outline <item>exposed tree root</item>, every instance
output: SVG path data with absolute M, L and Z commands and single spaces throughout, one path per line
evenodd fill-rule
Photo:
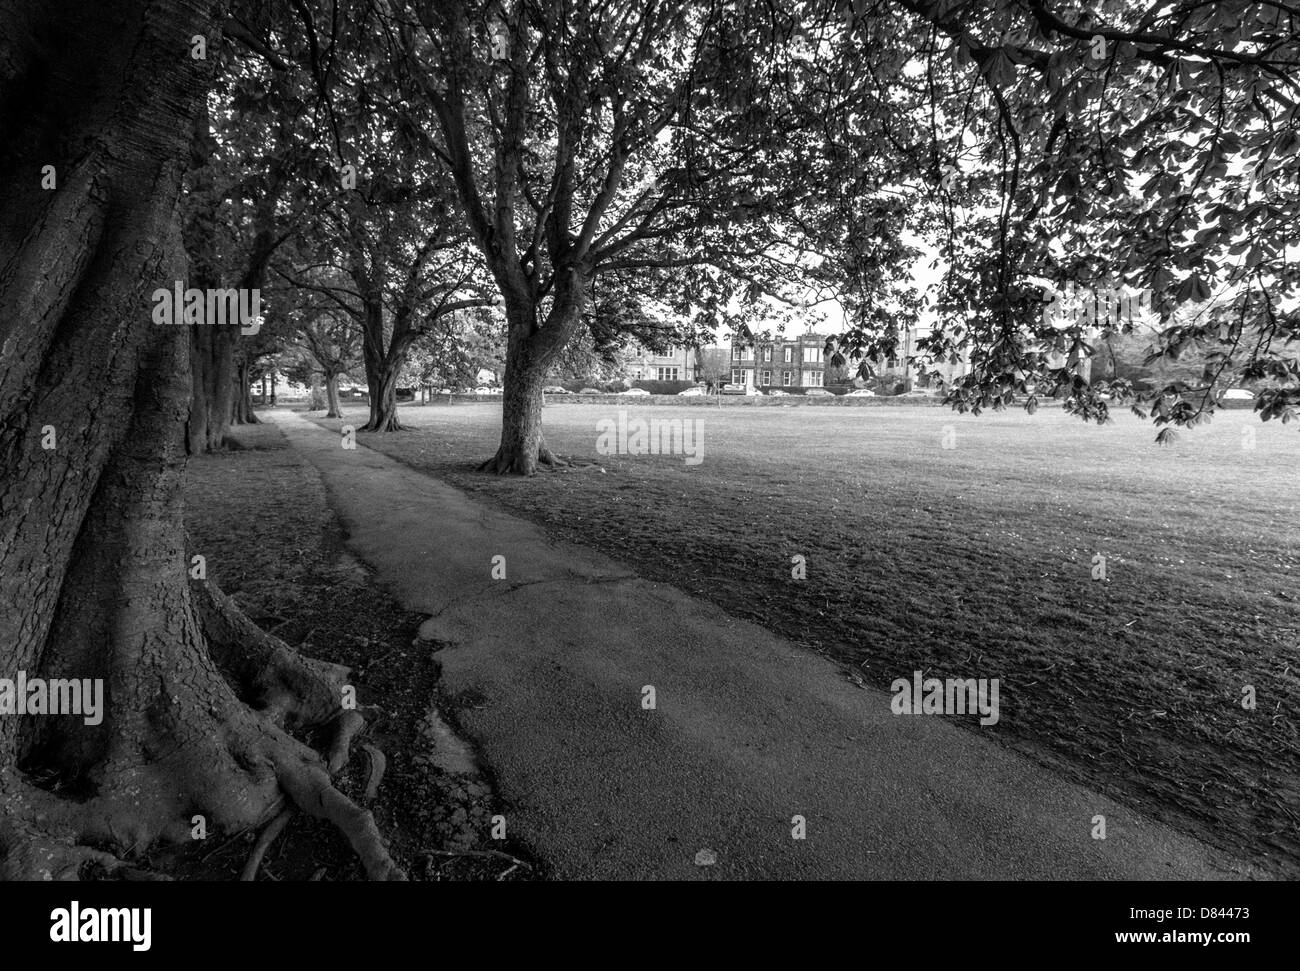
M 336 775 L 347 763 L 350 757 L 352 740 L 365 728 L 365 719 L 358 710 L 346 710 L 337 717 L 335 734 L 328 751 L 327 766 L 331 775 Z
M 241 873 L 240 880 L 246 882 L 255 880 L 265 854 L 287 825 L 293 814 L 293 809 L 285 809 L 262 831 Z
M 370 812 L 356 805 L 333 786 L 320 764 L 304 761 L 296 766 L 283 765 L 278 777 L 280 785 L 296 805 L 311 815 L 331 822 L 340 829 L 360 859 L 367 874 L 372 880 L 405 880 L 406 876 L 391 858 Z
M 405 431 L 405 427 L 400 422 L 395 413 L 386 419 L 381 419 L 378 423 L 369 421 L 364 425 L 359 428 L 359 432 L 375 432 L 384 433 Z
M 544 445 L 539 447 L 538 460 L 539 465 L 552 469 L 563 467 L 568 467 L 572 464 L 570 460 L 557 456 Z
M 124 867 L 124 863 L 108 853 L 83 845 L 74 845 L 74 831 L 60 804 L 47 802 L 53 797 L 22 782 L 6 769 L 0 769 L 0 798 L 6 810 L 0 816 L 0 846 L 6 850 L 0 861 L 0 878 L 8 880 L 38 877 L 45 880 L 77 880 L 94 864 L 110 873 Z
M 363 744 L 362 749 L 368 757 L 367 778 L 362 797 L 362 805 L 368 805 L 373 802 L 376 797 L 387 767 L 387 761 L 383 752 L 371 744 Z
M 331 775 L 337 774 L 349 761 L 352 740 L 365 728 L 365 720 L 356 710 L 344 712 L 338 719 L 338 728 L 331 744 L 327 765 Z M 294 814 L 294 808 L 283 809 L 263 831 L 248 858 L 241 874 L 241 881 L 255 880 L 265 854 L 287 825 Z M 374 799 L 386 766 L 385 756 L 374 745 L 364 744 L 361 749 L 367 754 L 369 766 L 362 804 L 367 805 Z M 352 828 L 356 823 L 354 814 L 346 816 L 347 825 L 341 827 L 354 846 L 361 844 L 369 849 L 371 835 L 363 821 L 360 831 L 353 833 Z M 383 870 L 380 879 L 405 879 L 399 874 Z M 319 879 L 320 870 L 313 879 Z
M 146 767 L 136 774 L 114 772 L 112 785 L 82 804 L 36 788 L 9 775 L 0 796 L 4 809 L 0 826 L 0 879 L 76 879 L 92 865 L 108 875 L 131 878 L 129 860 L 156 842 L 182 842 L 190 836 L 191 815 L 203 815 L 216 831 L 258 822 L 273 812 L 280 821 L 261 835 L 268 846 L 287 820 L 286 794 L 294 807 L 336 825 L 357 854 L 369 879 L 406 879 L 389 855 L 371 814 L 334 787 L 319 754 L 264 721 L 260 729 L 246 723 L 223 741 L 231 747 L 221 756 L 209 750 L 194 752 L 191 745 L 178 748 L 156 767 Z M 174 762 L 183 761 L 194 768 L 186 778 Z M 251 711 L 245 722 L 261 721 Z
M 208 645 L 208 652 L 243 700 L 277 725 L 292 725 L 294 720 L 307 724 L 325 724 L 339 716 L 342 692 L 350 672 L 345 667 L 305 657 L 257 626 L 224 594 L 212 584 L 203 581 L 192 584 L 193 602 Z M 352 727 L 348 739 L 357 730 Z
M 208 834 L 238 832 L 270 823 L 244 871 L 255 876 L 263 854 L 285 824 L 291 806 L 334 824 L 350 843 L 370 879 L 406 879 L 388 853 L 372 815 L 333 786 L 330 773 L 341 769 L 365 720 L 358 711 L 343 709 L 341 689 L 349 675 L 346 668 L 307 659 L 257 628 L 217 589 L 197 582 L 190 587 L 194 623 L 187 626 L 186 640 L 204 650 L 184 656 L 194 664 L 189 677 L 165 681 L 141 675 L 136 684 L 113 685 L 124 697 L 137 690 L 146 693 L 106 725 L 109 739 L 76 784 L 92 794 L 75 799 L 32 785 L 16 767 L 0 768 L 0 879 L 73 879 L 98 873 L 128 879 L 139 875 L 129 862 L 159 843 L 184 843 L 193 838 L 196 816 Z M 288 733 L 290 727 L 327 730 L 326 758 Z M 69 752 L 84 755 L 74 739 Z
M 511 475 L 530 476 L 539 471 L 558 471 L 564 469 L 578 469 L 595 468 L 603 471 L 597 463 L 557 455 L 543 444 L 538 451 L 535 463 L 531 467 L 523 455 L 515 451 L 502 448 L 491 458 L 481 463 L 476 467 L 476 471 L 500 475 Z

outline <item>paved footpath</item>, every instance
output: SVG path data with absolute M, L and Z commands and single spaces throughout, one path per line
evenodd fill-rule
M 1020 755 L 937 717 L 895 717 L 887 692 L 853 686 L 836 665 L 669 586 L 648 582 L 598 552 L 550 539 L 540 527 L 467 498 L 455 489 L 366 447 L 341 449 L 340 436 L 287 411 L 264 413 L 319 470 L 353 548 L 406 609 L 429 615 L 420 634 L 448 645 L 438 653 L 445 690 L 460 701 L 455 716 L 491 769 L 508 807 L 507 822 L 558 878 L 1211 879 L 1263 876 L 1247 865 L 1057 776 Z M 806 840 L 792 839 L 794 816 L 806 819 Z M 506 579 L 492 579 L 494 556 L 505 556 Z M 1106 839 L 1091 838 L 1096 815 L 1105 816 Z M 643 687 L 654 686 L 656 708 L 642 708 Z M 714 851 L 716 865 L 695 864 L 701 849 Z

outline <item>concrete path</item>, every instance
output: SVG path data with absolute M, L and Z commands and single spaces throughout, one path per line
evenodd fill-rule
M 449 645 L 439 652 L 445 690 L 457 701 L 455 715 L 497 777 L 512 835 L 525 839 L 557 878 L 1187 879 L 1262 876 L 1254 870 L 1086 789 L 1071 784 L 1015 753 L 937 717 L 895 717 L 887 693 L 852 685 L 836 665 L 670 587 L 638 579 L 629 569 L 592 550 L 554 541 L 539 527 L 471 500 L 459 491 L 365 447 L 341 449 L 339 437 L 290 412 L 264 413 L 319 470 L 353 548 L 405 608 L 429 615 L 421 635 Z M 806 819 L 806 840 L 792 839 L 795 815 Z M 506 580 L 491 578 L 495 556 L 505 557 Z M 1105 816 L 1106 839 L 1091 838 L 1096 815 Z M 642 708 L 643 687 L 654 687 L 655 710 Z M 716 865 L 696 865 L 698 851 L 716 853 Z

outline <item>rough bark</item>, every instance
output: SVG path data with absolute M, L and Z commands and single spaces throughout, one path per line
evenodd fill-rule
M 543 388 L 545 379 L 545 368 L 530 361 L 523 355 L 508 355 L 504 377 L 503 398 L 502 435 L 497 453 L 479 469 L 499 474 L 533 475 L 540 465 L 552 468 L 562 463 L 545 447 L 542 431 Z
M 375 369 L 367 368 L 367 381 L 369 393 L 369 419 L 361 431 L 393 432 L 402 430 L 397 411 L 396 392 L 400 371 L 397 367 L 382 364 Z
M 180 327 L 153 325 L 148 296 L 182 272 L 182 246 L 176 207 L 194 110 L 208 83 L 206 63 L 188 58 L 189 39 L 197 33 L 219 42 L 211 0 L 66 0 L 40 4 L 0 0 L 0 122 L 7 135 L 0 149 L 0 554 L 0 672 L 45 677 L 104 679 L 104 720 L 93 727 L 74 715 L 0 717 L 0 879 L 77 877 L 89 863 L 117 870 L 159 841 L 188 840 L 192 815 L 205 815 L 209 833 L 243 829 L 273 819 L 288 799 L 303 810 L 334 821 L 348 837 L 372 878 L 400 877 L 369 815 L 332 787 L 329 763 L 290 733 L 306 726 L 331 726 L 340 739 L 355 734 L 357 713 L 339 710 L 344 669 L 309 662 L 259 630 L 214 589 L 189 577 L 181 504 L 190 391 L 190 336 Z M 46 162 L 59 166 L 59 189 L 43 193 L 35 176 Z M 55 448 L 41 448 L 49 427 L 57 434 Z
M 544 328 L 535 326 L 537 310 L 525 292 L 509 294 L 506 301 L 508 328 L 507 350 L 503 384 L 502 435 L 496 455 L 479 466 L 479 470 L 505 475 L 534 475 L 539 467 L 552 469 L 570 464 L 553 454 L 545 444 L 542 428 L 543 389 L 549 365 L 579 327 L 580 285 L 563 287 L 552 305 Z

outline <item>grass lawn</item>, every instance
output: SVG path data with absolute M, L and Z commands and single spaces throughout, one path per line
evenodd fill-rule
M 1235 410 L 1164 448 L 1153 444 L 1155 428 L 1124 413 L 1107 427 L 1087 426 L 1055 410 L 962 416 L 943 408 L 624 406 L 629 417 L 699 420 L 703 461 L 688 466 L 680 456 L 598 456 L 596 421 L 617 416 L 620 405 L 546 405 L 546 441 L 559 454 L 598 460 L 608 472 L 566 471 L 525 481 L 477 474 L 471 466 L 496 450 L 501 404 L 403 406 L 404 434 L 360 437 L 363 443 L 635 566 L 644 576 L 676 585 L 841 662 L 881 689 L 921 668 L 927 677 L 1000 678 L 1001 719 L 995 727 L 955 719 L 1184 830 L 1292 876 L 1300 874 L 1300 748 L 1295 717 L 1300 696 L 1300 432 Z M 791 579 L 791 556 L 806 556 L 807 580 Z M 1093 555 L 1105 556 L 1106 581 L 1092 579 Z M 1255 690 L 1256 708 L 1241 706 L 1247 685 Z M 365 410 L 353 407 L 345 420 L 362 425 Z M 1246 427 L 1254 430 L 1254 449 L 1243 448 Z M 940 447 L 950 425 L 955 448 Z

